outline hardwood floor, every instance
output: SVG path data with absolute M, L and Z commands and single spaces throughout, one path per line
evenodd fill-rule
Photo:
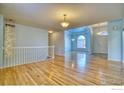
M 34 63 L 21 65 L 19 66 L 11 67 L 3 69 L 0 69 L 0 85 L 124 85 L 124 69 L 123 71 L 121 62 L 117 62 L 107 61 L 104 57 L 93 55 L 89 55 L 86 53 L 69 53 L 64 55 L 66 56 L 64 57 L 56 56 L 55 59 L 52 59 L 45 61 Z

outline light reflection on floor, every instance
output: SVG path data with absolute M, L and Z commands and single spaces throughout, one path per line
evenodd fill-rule
M 91 54 L 87 52 L 67 52 L 69 53 L 65 53 L 64 62 L 65 67 L 71 68 L 72 70 L 76 70 L 76 71 L 81 73 L 77 73 L 74 75 L 81 79 L 82 78 L 87 77 L 89 73 L 93 75 L 101 84 L 107 84 L 111 82 L 114 84 L 118 83 L 119 84 L 123 81 L 118 79 L 121 78 L 124 76 L 122 71 L 124 71 L 123 69 L 121 72 L 121 62 L 108 61 L 107 59 L 107 55 L 105 54 Z M 70 73 L 67 68 L 66 70 L 65 68 L 65 72 L 66 72 Z M 114 77 L 110 76 L 113 75 L 114 75 Z M 106 75 L 106 73 L 108 74 L 110 75 Z M 116 66 L 113 65 L 117 64 L 116 65 Z M 116 71 L 117 69 L 118 71 L 118 72 Z M 120 78 L 115 78 L 118 77 Z
M 87 52 L 69 52 L 65 54 L 65 67 L 70 67 L 68 68 L 72 67 L 70 68 L 75 68 L 79 71 L 84 71 L 87 65 L 88 61 L 89 53 Z

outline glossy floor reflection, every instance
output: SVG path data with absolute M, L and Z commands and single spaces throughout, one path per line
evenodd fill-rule
M 91 55 L 87 52 L 70 52 L 66 53 L 64 57 L 60 56 L 56 56 L 55 59 L 52 59 L 40 62 L 28 64 L 2 69 L 0 69 L 0 85 L 124 85 L 124 75 L 121 62 L 117 62 L 109 61 L 107 60 L 106 55 L 95 54 Z
M 88 63 L 88 59 L 90 54 L 87 52 L 81 52 L 83 53 L 79 52 L 67 52 L 69 53 L 65 53 L 65 67 L 68 67 L 75 68 L 79 71 L 83 71 Z
M 110 84 L 107 82 L 111 82 L 113 84 L 120 84 L 118 85 L 124 84 L 124 78 L 123 80 L 124 76 L 124 67 L 123 67 L 121 62 L 108 61 L 107 59 L 107 55 L 105 54 L 92 54 L 92 55 L 87 52 L 69 52 L 65 54 L 65 67 L 72 68 L 79 72 L 82 72 L 84 75 L 84 73 L 89 74 L 89 73 L 94 75 L 95 77 L 95 79 L 99 80 L 101 84 Z M 87 77 L 89 78 L 88 75 Z M 90 78 L 92 78 L 91 76 Z

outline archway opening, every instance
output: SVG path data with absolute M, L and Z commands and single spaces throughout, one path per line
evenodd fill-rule
M 85 36 L 81 35 L 77 37 L 77 48 L 86 48 L 86 40 Z

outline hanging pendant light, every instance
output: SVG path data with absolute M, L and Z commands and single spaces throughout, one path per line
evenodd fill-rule
M 66 14 L 62 15 L 64 16 L 64 20 L 61 24 L 61 26 L 65 28 L 69 26 L 69 22 L 66 21 Z

